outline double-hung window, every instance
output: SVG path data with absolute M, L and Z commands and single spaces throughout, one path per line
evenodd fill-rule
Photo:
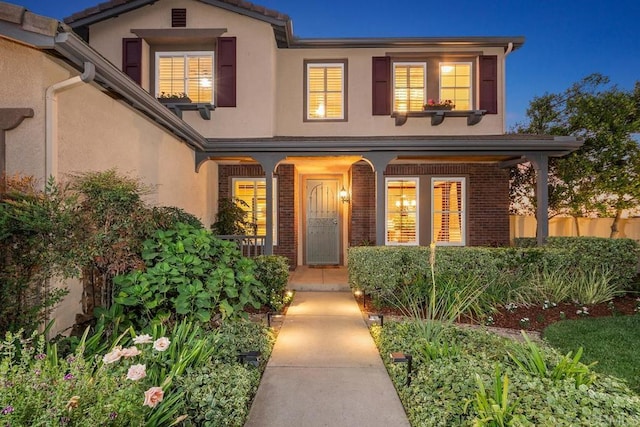
M 471 63 L 447 63 L 440 63 L 440 100 L 451 100 L 455 106 L 454 109 L 459 110 L 472 110 L 472 80 L 471 75 L 472 67 Z
M 386 178 L 386 245 L 418 245 L 418 178 L 392 177 L 394 178 Z
M 458 177 L 452 178 L 444 178 L 439 177 L 431 179 L 431 206 L 432 232 L 431 241 L 441 245 L 464 246 L 466 229 L 465 218 L 466 211 L 465 192 L 465 178 Z
M 334 120 L 345 120 L 346 100 L 346 90 L 345 75 L 346 61 L 333 63 L 317 63 L 307 62 L 305 65 L 305 83 L 306 91 L 305 120 L 311 121 Z
M 156 52 L 156 91 L 158 96 L 178 96 L 185 94 L 194 102 L 213 103 L 214 79 L 213 67 L 214 63 L 214 52 L 199 51 L 195 52 Z
M 251 223 L 256 224 L 256 234 L 262 236 L 266 236 L 266 214 L 267 210 L 266 195 L 266 182 L 265 178 L 233 178 L 233 198 L 241 200 L 245 203 L 241 206 L 247 214 L 246 219 Z M 275 245 L 277 241 L 277 180 L 275 177 L 273 183 L 273 239 Z
M 393 66 L 393 111 L 400 112 L 422 111 L 425 103 L 426 95 L 426 63 L 422 62 L 395 62 Z

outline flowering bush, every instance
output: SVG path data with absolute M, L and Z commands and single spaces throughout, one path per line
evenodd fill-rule
M 440 100 L 428 99 L 426 104 L 424 105 L 424 109 L 427 110 L 431 108 L 441 108 L 443 107 L 452 109 L 456 107 L 452 100 L 447 99 L 445 100 Z
M 96 367 L 93 361 L 85 359 L 81 352 L 63 359 L 58 359 L 55 345 L 47 347 L 43 336 L 34 336 L 24 340 L 21 333 L 7 335 L 5 341 L 0 344 L 3 356 L 0 362 L 0 380 L 4 386 L 0 388 L 0 424 L 14 426 L 55 425 L 72 426 L 76 425 L 107 426 L 145 426 L 145 419 L 150 409 L 142 407 L 140 385 L 121 376 L 114 376 L 106 365 Z

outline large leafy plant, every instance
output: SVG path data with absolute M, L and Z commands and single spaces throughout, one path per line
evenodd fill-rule
M 131 318 L 136 320 L 142 325 L 149 322 L 166 320 L 175 312 L 177 319 L 188 319 L 206 322 L 219 318 L 223 319 L 246 316 L 243 310 L 248 304 L 258 309 L 264 301 L 265 295 L 264 288 L 254 277 L 255 263 L 250 259 L 242 257 L 235 243 L 216 239 L 210 232 L 185 224 L 179 223 L 174 230 L 157 230 L 153 237 L 143 243 L 142 257 L 146 266 L 146 271 L 139 270 L 113 278 L 117 288 L 115 303 L 126 306 Z

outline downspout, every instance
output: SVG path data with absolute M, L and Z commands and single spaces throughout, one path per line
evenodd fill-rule
M 58 117 L 57 106 L 57 93 L 82 83 L 90 83 L 95 78 L 95 67 L 93 63 L 89 62 L 84 62 L 84 70 L 82 74 L 54 84 L 47 88 L 45 94 L 45 181 L 52 177 L 57 179 L 58 171 L 58 130 L 57 121 Z
M 503 69 L 502 67 L 503 77 L 502 81 L 503 85 L 502 91 L 503 121 L 503 133 L 506 133 L 507 112 L 506 107 L 506 59 L 509 54 L 513 51 L 513 42 L 509 42 L 506 50 L 503 57 Z

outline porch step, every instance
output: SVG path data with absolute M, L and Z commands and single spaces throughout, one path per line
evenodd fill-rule
M 348 278 L 348 273 L 347 268 L 343 266 L 327 268 L 311 268 L 307 266 L 298 266 L 294 271 L 290 272 L 289 279 L 289 289 L 300 291 L 349 291 Z

